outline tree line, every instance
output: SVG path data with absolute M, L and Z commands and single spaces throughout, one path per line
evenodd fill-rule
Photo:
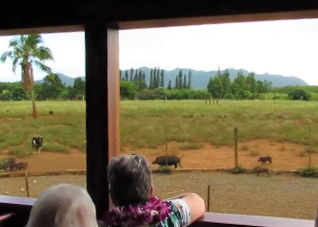
M 80 78 L 76 78 L 72 86 L 66 86 L 61 80 L 58 74 L 49 74 L 43 79 L 43 83 L 35 83 L 33 86 L 34 96 L 35 100 L 83 100 L 85 97 L 85 81 Z M 4 101 L 13 100 L 28 100 L 32 99 L 29 92 L 25 91 L 23 87 L 23 82 L 0 82 L 0 100 Z
M 240 71 L 232 82 L 230 78 L 230 74 L 228 70 L 221 72 L 219 69 L 218 72 L 215 76 L 210 78 L 209 83 L 208 81 L 207 89 L 211 95 L 215 99 L 259 99 L 262 94 L 270 92 L 272 88 L 272 82 L 265 80 L 263 81 L 255 79 L 255 73 L 250 73 L 247 75 L 245 75 Z
M 271 82 L 267 81 L 256 80 L 254 72 L 245 75 L 240 71 L 234 80 L 230 80 L 230 75 L 228 70 L 218 72 L 215 76 L 210 78 L 206 89 L 195 89 L 191 88 L 192 71 L 185 74 L 180 69 L 174 81 L 169 80 L 167 87 L 164 87 L 165 82 L 164 71 L 158 68 L 152 68 L 148 80 L 145 72 L 141 70 L 135 70 L 133 69 L 120 71 L 120 95 L 122 99 L 127 99 L 131 100 L 135 99 L 144 100 L 167 99 L 171 100 L 194 99 L 235 99 L 239 100 L 244 99 L 265 99 L 264 94 L 271 94 L 271 99 L 299 99 L 310 100 L 314 92 L 317 96 L 318 100 L 318 86 L 297 86 L 273 87 Z M 76 78 L 72 86 L 65 85 L 61 80 L 58 74 L 52 73 L 43 78 L 43 83 L 35 83 L 33 88 L 35 100 L 83 100 L 85 97 L 85 81 L 81 78 Z M 29 92 L 25 91 L 23 86 L 23 82 L 0 82 L 0 100 L 28 100 L 32 98 Z
M 164 87 L 164 71 L 154 67 L 150 72 L 149 81 L 147 84 L 147 78 L 145 74 L 142 70 L 136 70 L 132 69 L 123 71 L 120 72 L 120 92 L 122 99 L 139 99 L 143 100 L 162 99 L 166 98 L 169 99 L 211 99 L 209 98 L 218 99 L 253 99 L 260 98 L 260 94 L 262 94 L 270 92 L 272 88 L 272 83 L 266 80 L 263 81 L 255 79 L 255 74 L 250 72 L 247 76 L 240 72 L 239 72 L 236 78 L 232 81 L 231 81 L 228 69 L 222 72 L 219 70 L 216 76 L 210 78 L 209 82 L 207 85 L 207 89 L 193 89 L 191 86 L 192 74 L 191 69 L 186 76 L 181 69 L 175 77 L 175 81 L 173 83 L 170 79 L 167 87 Z

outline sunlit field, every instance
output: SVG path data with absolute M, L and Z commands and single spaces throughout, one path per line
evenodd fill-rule
M 214 169 L 234 167 L 234 128 L 238 129 L 238 144 L 239 164 L 248 169 L 260 165 L 257 161 L 260 156 L 271 155 L 274 163 L 266 166 L 274 171 L 281 170 L 293 170 L 308 166 L 308 152 L 312 153 L 312 165 L 318 166 L 318 127 L 318 110 L 316 102 L 278 101 L 220 101 L 219 105 L 207 104 L 203 101 L 180 101 L 158 100 L 156 101 L 121 101 L 121 149 L 118 153 L 142 153 L 150 162 L 160 155 L 164 155 L 167 147 L 169 154 L 174 154 L 180 157 L 184 155 L 181 161 L 182 167 L 178 167 L 171 175 L 155 174 L 154 178 L 157 196 L 165 198 L 187 191 L 194 191 L 203 196 L 207 202 L 207 187 L 211 184 L 211 211 L 217 212 L 262 215 L 312 219 L 314 215 L 315 203 L 318 197 L 318 181 L 314 178 L 302 178 L 298 176 L 272 175 L 268 177 L 264 175 L 257 176 L 253 174 L 234 175 L 227 173 L 205 172 L 196 171 L 188 172 L 176 172 L 181 169 Z M 32 118 L 31 102 L 0 102 L 0 159 L 14 156 L 19 161 L 29 162 L 28 173 L 44 173 L 50 171 L 81 170 L 85 169 L 85 101 L 54 101 L 36 102 L 41 116 L 36 119 Z M 85 186 L 85 176 L 63 175 L 61 176 L 30 177 L 30 195 L 36 197 L 45 188 L 58 183 L 66 182 Z M 26 196 L 24 178 L 0 178 L 0 194 Z M 31 147 L 31 138 L 36 135 L 42 135 L 44 139 L 42 153 L 38 155 Z M 154 170 L 159 168 L 155 165 L 150 165 Z M 48 112 L 53 111 L 53 115 Z

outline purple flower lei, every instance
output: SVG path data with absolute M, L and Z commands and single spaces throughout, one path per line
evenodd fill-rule
M 168 217 L 170 212 L 172 212 L 169 202 L 165 202 L 153 196 L 146 204 L 137 206 L 132 206 L 116 207 L 112 208 L 109 212 L 106 212 L 102 220 L 106 226 L 126 226 L 124 227 L 135 226 L 145 225 L 147 226 L 155 224 L 162 221 L 167 217 Z

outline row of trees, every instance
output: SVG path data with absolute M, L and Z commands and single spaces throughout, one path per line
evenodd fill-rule
M 133 82 L 138 85 L 140 91 L 147 88 L 151 90 L 154 89 L 161 87 L 165 87 L 165 81 L 164 70 L 155 67 L 150 70 L 149 80 L 149 84 L 147 84 L 145 71 L 140 70 L 136 70 L 132 69 L 123 71 L 124 70 L 120 70 L 120 80 L 122 81 L 126 81 Z M 172 82 L 170 79 L 168 83 L 167 89 L 171 90 L 172 88 L 179 89 L 191 89 L 191 84 L 192 74 L 191 69 L 188 73 L 188 75 L 183 75 L 182 70 L 179 70 L 179 72 L 177 76 L 176 74 L 174 86 L 173 88 Z
M 215 76 L 210 78 L 207 89 L 191 89 L 191 70 L 187 75 L 183 75 L 181 69 L 176 77 L 175 85 L 172 88 L 170 80 L 167 87 L 157 86 L 151 85 L 151 79 L 148 86 L 146 79 L 145 72 L 139 70 L 131 71 L 133 76 L 127 76 L 127 71 L 124 72 L 125 77 L 121 77 L 120 86 L 120 94 L 123 99 L 138 99 L 143 100 L 166 99 L 176 100 L 185 99 L 262 99 L 261 95 L 272 93 L 274 99 L 280 98 L 285 99 L 300 99 L 309 100 L 311 97 L 310 92 L 314 92 L 318 93 L 318 87 L 312 86 L 308 86 L 303 88 L 298 86 L 289 86 L 278 88 L 272 86 L 271 82 L 256 80 L 253 73 L 244 76 L 240 71 L 235 79 L 231 81 L 229 73 L 226 69 L 224 72 L 219 71 Z M 85 98 L 85 81 L 80 78 L 75 79 L 73 86 L 66 86 L 61 80 L 58 74 L 51 73 L 44 78 L 42 83 L 35 83 L 33 87 L 33 95 L 35 100 L 68 100 L 81 100 Z M 32 99 L 30 93 L 25 91 L 22 81 L 12 83 L 0 83 L 0 100 L 23 100 Z M 152 72 L 157 78 L 153 79 L 157 84 L 159 74 L 160 81 L 164 76 L 163 71 L 153 69 Z
M 169 80 L 168 85 L 165 89 L 164 84 L 164 71 L 156 68 L 150 70 L 150 77 L 149 84 L 147 84 L 146 75 L 143 71 L 136 71 L 132 70 L 121 71 L 121 81 L 120 83 L 121 97 L 125 99 L 161 99 L 164 94 L 167 99 L 205 99 L 209 98 L 220 99 L 249 99 L 258 98 L 260 94 L 270 92 L 272 88 L 272 83 L 268 81 L 264 81 L 256 80 L 253 72 L 245 76 L 242 72 L 239 72 L 236 78 L 232 81 L 231 81 L 228 69 L 222 72 L 219 70 L 216 76 L 210 78 L 209 82 L 207 85 L 207 89 L 192 89 L 191 86 L 192 73 L 190 70 L 187 75 L 183 74 L 181 69 L 176 76 L 174 84 Z
M 214 99 L 224 99 L 222 98 L 229 99 L 255 99 L 259 98 L 260 94 L 270 92 L 272 88 L 272 83 L 266 80 L 263 81 L 255 79 L 255 73 L 250 73 L 246 76 L 241 72 L 239 72 L 236 78 L 231 82 L 229 71 L 225 69 L 224 73 L 219 70 L 216 76 L 210 78 L 209 82 L 207 86 L 207 89 Z
M 80 78 L 76 78 L 74 82 L 73 86 L 66 86 L 61 80 L 58 74 L 50 74 L 43 79 L 43 83 L 35 83 L 33 87 L 34 95 L 34 100 L 57 100 L 61 99 L 66 100 L 68 99 L 73 100 L 81 100 L 85 98 L 85 82 Z M 6 101 L 9 100 L 28 100 L 32 99 L 29 93 L 25 91 L 21 82 L 16 82 L 12 83 L 0 83 L 0 100 Z

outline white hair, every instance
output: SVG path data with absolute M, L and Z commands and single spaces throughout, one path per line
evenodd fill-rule
M 91 198 L 85 189 L 73 185 L 65 184 L 60 184 L 55 186 L 48 188 L 42 192 L 36 201 L 31 211 L 28 223 L 27 223 L 26 227 L 94 227 L 98 226 L 96 217 L 96 213 L 95 206 Z

